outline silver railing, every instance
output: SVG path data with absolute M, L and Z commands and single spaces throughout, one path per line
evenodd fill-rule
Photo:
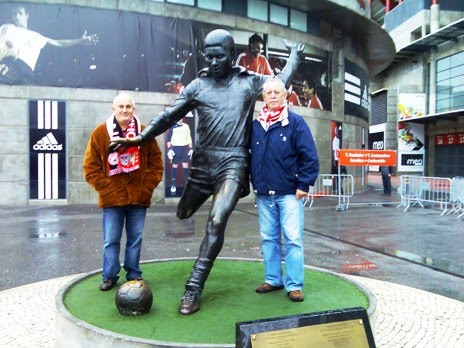
M 354 191 L 354 185 L 353 176 L 348 174 L 319 174 L 319 175 L 314 186 L 310 188 L 309 196 L 310 200 L 310 208 L 313 204 L 315 199 L 325 197 L 338 197 L 338 203 L 337 210 L 347 210 Z
M 400 184 L 399 191 L 401 198 L 401 203 L 397 208 L 401 206 L 405 207 L 404 211 L 407 211 L 411 206 L 418 205 L 424 208 L 424 203 L 427 203 L 439 206 L 442 211 L 441 215 L 444 215 L 448 210 L 449 206 L 451 203 L 451 196 L 452 180 L 449 178 L 402 175 L 400 178 Z
M 314 186 L 310 188 L 308 195 L 308 202 L 307 206 L 312 207 L 315 202 L 319 199 L 326 198 L 336 198 L 338 202 L 335 210 L 342 211 L 348 209 L 349 205 L 376 205 L 381 206 L 392 203 L 396 204 L 400 203 L 396 208 L 404 207 L 404 213 L 413 206 L 417 205 L 423 208 L 425 205 L 437 207 L 441 210 L 441 215 L 457 214 L 459 219 L 464 216 L 464 177 L 456 177 L 452 179 L 440 177 L 430 177 L 410 175 L 404 175 L 400 176 L 400 183 L 397 189 L 399 196 L 396 200 L 392 197 L 382 198 L 379 192 L 381 188 L 374 189 L 372 197 L 366 197 L 366 193 L 362 189 L 355 193 L 353 176 L 349 174 L 320 174 L 317 179 Z
M 452 178 L 451 189 L 451 193 L 450 197 L 451 209 L 447 213 L 447 215 L 452 214 L 450 213 L 458 214 L 458 218 L 464 217 L 464 177 L 459 177 Z

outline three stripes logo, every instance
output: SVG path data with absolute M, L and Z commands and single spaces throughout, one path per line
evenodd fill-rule
M 53 100 L 31 100 L 29 103 L 29 124 L 30 122 L 29 136 L 31 157 L 30 166 L 30 199 L 46 200 L 61 199 L 66 198 L 66 126 L 65 103 Z
M 36 144 L 33 145 L 33 149 L 37 151 L 60 151 L 63 149 L 63 145 L 58 143 L 58 142 L 52 132 L 48 132 L 42 139 L 37 141 Z
M 361 107 L 365 109 L 369 109 L 370 98 L 368 88 L 368 79 L 366 73 L 354 64 L 346 61 L 345 67 L 344 82 L 344 87 L 345 91 L 344 98 L 345 101 L 356 105 Z
M 361 80 L 357 77 L 347 72 L 345 72 L 345 98 L 344 96 L 345 101 L 348 101 L 357 105 L 361 105 Z

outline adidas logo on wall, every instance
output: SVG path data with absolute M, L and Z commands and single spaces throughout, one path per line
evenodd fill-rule
M 37 151 L 51 150 L 54 151 L 60 151 L 64 148 L 62 144 L 58 144 L 58 142 L 52 132 L 48 132 L 42 139 L 37 141 L 36 144 L 33 145 L 33 149 Z
M 30 153 L 29 170 L 29 177 L 30 199 L 46 200 L 65 199 L 67 196 L 67 169 L 66 146 L 66 106 L 65 102 L 53 100 L 29 100 L 29 140 L 28 144 Z

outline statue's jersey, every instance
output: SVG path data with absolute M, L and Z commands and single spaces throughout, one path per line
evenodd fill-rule
M 184 95 L 180 97 L 185 99 L 186 102 L 195 104 L 198 114 L 198 141 L 201 146 L 238 147 L 247 147 L 248 143 L 256 98 L 261 94 L 263 82 L 267 77 L 250 73 L 244 70 L 234 69 L 233 73 L 229 81 L 216 81 L 212 78 L 207 76 L 196 79 L 184 90 Z
M 198 145 L 205 147 L 236 147 L 243 148 L 248 147 L 248 143 L 256 98 L 261 94 L 263 82 L 269 77 L 247 71 L 241 67 L 234 67 L 229 79 L 216 80 L 208 75 L 197 78 L 186 87 L 182 93 L 162 115 L 153 121 L 156 135 L 162 132 L 163 125 L 169 124 L 189 111 L 196 108 L 198 115 L 197 138 Z

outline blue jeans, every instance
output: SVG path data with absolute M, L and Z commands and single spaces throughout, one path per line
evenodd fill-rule
M 284 285 L 287 292 L 295 290 L 301 290 L 304 282 L 304 254 L 302 240 L 304 224 L 304 208 L 302 200 L 297 200 L 295 195 L 258 195 L 257 200 L 258 216 L 262 241 L 262 250 L 264 259 L 265 271 L 265 282 L 271 285 L 276 286 Z M 283 235 L 285 244 L 285 277 L 283 277 L 281 261 L 282 253 L 281 234 Z
M 125 225 L 126 231 L 126 241 L 124 261 L 123 266 L 126 272 L 126 279 L 129 280 L 139 277 L 142 273 L 139 266 L 142 241 L 142 236 L 145 220 L 147 207 L 132 205 L 127 206 L 103 208 L 103 279 L 109 279 L 115 281 L 119 279 L 118 273 L 121 271 L 121 265 L 119 259 L 121 244 L 122 231 Z

